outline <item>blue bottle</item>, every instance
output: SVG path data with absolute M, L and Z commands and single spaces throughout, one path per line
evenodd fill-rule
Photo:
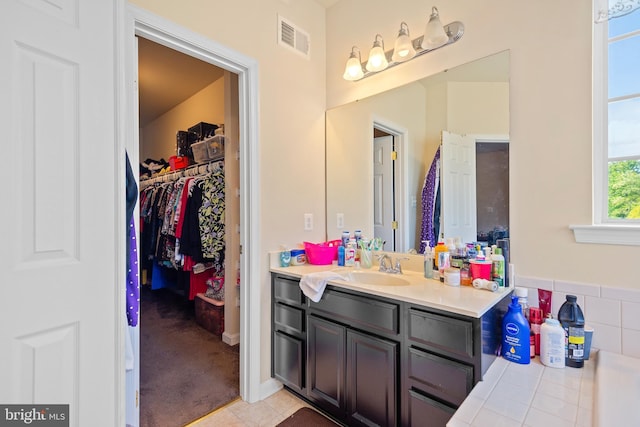
M 530 329 L 529 324 L 522 312 L 521 306 L 518 302 L 518 296 L 512 296 L 512 302 L 508 305 L 508 310 L 503 319 L 502 328 L 502 357 L 509 361 L 521 364 L 530 364 Z
M 338 247 L 338 260 L 337 265 L 340 266 L 344 266 L 345 264 L 345 247 L 342 245 Z

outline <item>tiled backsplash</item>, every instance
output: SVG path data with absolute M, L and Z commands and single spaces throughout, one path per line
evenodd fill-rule
M 640 290 L 608 287 L 597 285 L 529 277 L 517 276 L 515 282 L 517 287 L 523 287 L 528 289 L 528 301 L 530 306 L 538 307 L 538 289 L 552 290 L 552 311 L 555 318 L 567 294 L 577 295 L 577 301 L 583 311 L 586 325 L 593 327 L 594 331 L 592 347 L 633 357 L 640 358 Z

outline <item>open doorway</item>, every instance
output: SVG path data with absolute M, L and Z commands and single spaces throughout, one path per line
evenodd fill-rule
M 139 360 L 140 372 L 140 426 L 173 424 L 184 425 L 239 397 L 240 285 L 240 226 L 238 132 L 238 79 L 236 75 L 213 65 L 142 37 L 138 37 L 139 138 L 140 229 L 141 283 Z M 194 193 L 200 196 L 199 205 L 190 226 L 201 236 L 191 240 L 214 248 L 200 248 L 201 255 L 185 250 L 187 238 L 180 235 L 178 224 L 189 221 L 186 202 Z M 223 135 L 222 156 L 196 153 L 195 148 L 207 143 L 214 137 Z M 203 217 L 203 202 L 216 212 L 208 226 L 193 224 Z M 206 201 L 207 182 L 217 182 L 217 191 Z M 179 153 L 185 134 L 192 152 Z M 181 211 L 178 200 L 185 200 Z M 211 287 L 216 295 L 207 295 Z

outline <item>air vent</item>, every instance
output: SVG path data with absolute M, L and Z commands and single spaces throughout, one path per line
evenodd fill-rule
M 305 57 L 308 59 L 310 55 L 310 38 L 308 33 L 302 30 L 294 24 L 280 16 L 278 16 L 278 44 L 284 46 Z

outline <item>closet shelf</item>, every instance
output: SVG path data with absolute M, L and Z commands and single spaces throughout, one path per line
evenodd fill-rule
M 212 159 L 205 163 L 195 164 L 182 169 L 154 176 L 153 177 L 140 180 L 140 186 L 143 187 L 157 183 L 173 181 L 181 177 L 194 176 L 218 170 L 224 166 L 224 155 L 222 155 L 217 158 Z

